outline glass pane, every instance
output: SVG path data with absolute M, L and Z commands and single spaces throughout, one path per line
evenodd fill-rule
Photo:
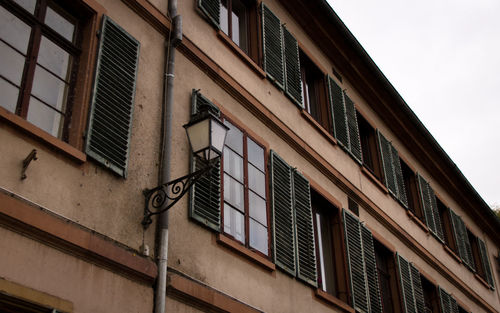
M 36 66 L 32 90 L 32 94 L 35 95 L 42 100 L 51 105 L 55 108 L 63 112 L 65 111 L 65 104 L 67 96 L 68 89 L 69 89 L 67 84 L 63 82 L 47 71 L 39 66 Z
M 35 6 L 36 8 L 36 0 L 15 0 L 13 1 L 17 3 L 24 8 L 29 12 L 32 14 L 34 14 Z
M 229 149 L 224 149 L 224 171 L 229 174 L 238 181 L 243 183 L 243 158 L 231 150 Z
M 25 62 L 25 57 L 21 54 L 4 43 L 0 41 L 0 74 L 18 86 L 20 86 L 21 81 Z
M 2 7 L 0 5 L 0 37 L 4 40 L 23 53 L 26 54 L 27 49 L 30 36 L 31 28 L 26 24 Z
M 266 197 L 265 189 L 266 187 L 265 176 L 262 172 L 252 165 L 248 163 L 248 180 L 249 188 L 257 193 L 264 198 Z
M 262 171 L 264 172 L 265 171 L 264 160 L 264 149 L 257 145 L 254 141 L 249 138 L 247 138 L 247 147 L 248 159 L 251 163 Z
M 229 206 L 230 205 L 224 204 L 224 232 L 229 234 L 237 240 L 241 241 L 243 244 L 245 241 L 245 232 L 244 215 L 238 211 Z
M 253 192 L 251 190 L 249 193 L 249 211 L 250 217 L 254 218 L 255 219 L 265 226 L 267 226 L 267 215 L 266 204 L 265 200 Z
M 242 184 L 233 179 L 225 173 L 224 178 L 224 200 L 226 201 L 241 211 L 245 210 L 244 209 L 244 189 Z
M 233 11 L 232 13 L 232 39 L 236 45 L 240 46 L 240 41 L 239 22 L 239 18 Z
M 247 9 L 243 2 L 238 0 L 233 0 L 232 5 L 232 32 L 233 40 L 243 51 L 247 52 L 247 28 L 248 30 L 247 21 Z
M 4 79 L 0 78 L 0 106 L 3 107 L 9 111 L 13 113 L 15 113 L 16 106 L 19 92 L 18 88 L 14 86 L 6 81 Z
M 74 33 L 75 25 L 67 19 L 62 16 L 51 8 L 47 6 L 47 10 L 45 19 L 45 23 L 56 31 L 69 41 L 73 42 Z
M 223 0 L 221 1 L 220 14 L 220 26 L 222 31 L 227 35 L 229 34 L 228 23 L 228 22 L 227 2 L 224 0 Z
M 37 60 L 38 64 L 42 65 L 58 76 L 64 80 L 69 81 L 69 69 L 71 61 L 71 56 L 65 51 L 47 38 L 42 36 L 38 58 Z
M 319 251 L 320 265 L 320 274 L 322 289 L 326 292 L 335 295 L 335 269 L 333 261 L 334 259 L 333 251 L 332 232 L 331 225 L 327 216 L 323 216 L 321 213 L 316 213 L 317 238 Z
M 267 228 L 263 226 L 257 222 L 252 219 L 250 219 L 250 231 L 249 235 L 250 239 L 250 245 L 253 249 L 254 248 L 267 255 L 268 253 L 268 237 Z
M 243 155 L 243 135 L 241 131 L 233 125 L 226 120 L 225 119 L 224 124 L 229 127 L 226 138 L 226 146 L 227 146 L 231 147 L 234 151 L 241 155 Z
M 28 113 L 27 120 L 32 123 L 36 126 L 44 130 L 54 136 L 60 138 L 62 134 L 63 116 L 54 110 L 32 97 L 31 96 L 30 100 Z

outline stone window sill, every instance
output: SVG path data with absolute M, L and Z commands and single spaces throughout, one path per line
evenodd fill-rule
M 320 299 L 332 305 L 337 308 L 342 310 L 342 312 L 355 313 L 355 310 L 347 304 L 341 300 L 333 296 L 318 288 L 318 289 L 315 290 L 315 296 Z
M 276 267 L 271 261 L 257 253 L 243 246 L 239 243 L 223 234 L 217 234 L 217 242 L 222 245 L 229 249 L 234 251 L 242 256 L 259 265 L 270 272 L 275 271 Z
M 306 111 L 303 109 L 301 109 L 301 115 L 314 127 L 328 140 L 333 144 L 335 145 L 337 144 L 337 140 L 322 126 Z
M 386 194 L 390 193 L 389 192 L 386 186 L 381 183 L 379 179 L 370 172 L 365 166 L 361 165 L 361 169 L 364 175 L 370 179 L 380 190 Z

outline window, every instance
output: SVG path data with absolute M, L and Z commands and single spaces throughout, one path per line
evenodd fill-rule
M 224 233 L 250 248 L 254 249 L 267 256 L 269 255 L 268 219 L 266 177 L 266 164 L 265 149 L 257 143 L 244 132 L 224 118 L 224 122 L 229 128 L 224 151 L 222 171 L 223 191 L 223 229 Z
M 439 313 L 439 301 L 436 286 L 424 277 L 420 275 L 422 285 L 423 295 L 424 299 L 425 313 Z
M 375 129 L 371 126 L 367 120 L 357 111 L 357 117 L 359 128 L 359 134 L 361 142 L 363 164 L 377 179 L 382 180 L 382 171 L 380 165 L 380 159 L 378 151 L 377 142 L 377 137 Z
M 416 176 L 415 172 L 400 158 L 400 161 L 402 172 L 405 187 L 405 190 L 408 202 L 408 209 L 418 218 L 422 221 L 424 221 L 424 216 L 420 204 Z
M 488 252 L 484 241 L 474 235 L 467 229 L 470 244 L 476 272 L 489 286 L 491 289 L 495 289 L 493 275 L 490 263 L 489 261 Z
M 15 297 L 9 296 L 4 293 L 0 293 L 0 312 L 5 313 L 58 313 L 55 309 L 50 308 L 41 306 Z
M 397 290 L 396 270 L 393 253 L 379 242 L 374 239 L 374 248 L 377 268 L 377 272 L 379 280 L 380 295 L 382 304 L 383 312 L 386 313 L 399 312 L 399 298 Z
M 331 114 L 328 106 L 328 102 L 326 96 L 325 82 L 324 79 L 325 75 L 321 71 L 306 55 L 303 51 L 299 51 L 300 62 L 300 66 L 302 86 L 302 97 L 305 110 L 322 126 L 329 132 L 332 132 Z
M 471 248 L 472 257 L 474 261 L 474 269 L 478 275 L 484 279 L 485 277 L 484 270 L 482 266 L 481 265 L 481 261 L 479 253 L 478 242 L 477 237 L 468 229 L 467 228 L 467 233 L 469 240 L 469 241 Z
M 458 249 L 456 245 L 456 242 L 454 238 L 453 233 L 451 218 L 449 210 L 443 202 L 437 197 L 436 198 L 437 206 L 443 231 L 443 236 L 445 245 L 449 247 L 452 251 L 458 254 Z
M 60 4 L 55 1 L 39 0 L 38 2 L 32 1 L 6 1 L 0 9 L 0 53 L 1 57 L 0 74 L 0 91 L 2 95 L 0 105 L 9 111 L 18 115 L 55 137 L 68 141 L 72 110 L 75 94 L 74 89 L 81 50 L 80 43 L 83 25 L 81 15 L 73 5 Z

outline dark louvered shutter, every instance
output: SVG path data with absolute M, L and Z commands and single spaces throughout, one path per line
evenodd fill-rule
M 439 288 L 439 292 L 440 302 L 441 312 L 444 313 L 453 313 L 452 303 L 453 299 L 445 290 L 440 287 Z
M 302 85 L 300 67 L 299 53 L 297 40 L 293 36 L 285 27 L 283 27 L 285 69 L 285 79 L 286 85 L 285 87 L 286 93 L 296 104 L 302 108 L 304 108 L 302 97 Z
M 362 158 L 361 145 L 359 133 L 359 129 L 357 119 L 356 110 L 353 101 L 344 93 L 346 115 L 348 124 L 349 142 L 349 149 L 351 153 L 358 162 L 362 164 Z
M 365 227 L 366 226 L 361 225 L 362 237 L 362 242 L 364 257 L 366 271 L 366 275 L 369 297 L 370 309 L 370 313 L 382 313 L 382 306 L 380 293 L 379 286 L 379 282 L 377 269 L 376 264 L 375 254 L 372 235 L 371 231 Z
M 270 182 L 271 188 L 271 197 L 273 224 L 273 256 L 275 264 L 282 269 L 295 277 L 295 249 L 292 192 L 292 171 L 290 166 L 273 151 L 271 151 L 271 160 L 270 164 L 271 168 Z
M 393 193 L 397 198 L 397 187 L 396 178 L 394 174 L 394 170 L 393 166 L 391 145 L 389 141 L 383 136 L 381 132 L 377 130 L 378 139 L 380 154 L 382 159 L 382 163 L 384 174 L 385 180 L 385 184 L 391 193 Z
M 108 17 L 104 15 L 101 33 L 92 102 L 89 117 L 88 133 L 86 139 L 86 154 L 121 176 L 126 177 L 129 157 L 134 102 L 140 43 Z
M 432 211 L 435 225 L 435 234 L 438 239 L 442 242 L 444 243 L 443 225 L 442 225 L 438 207 L 437 206 L 437 202 L 436 197 L 434 191 L 430 186 L 428 183 L 429 196 L 430 195 Z
M 310 191 L 309 181 L 294 169 L 293 174 L 293 189 L 295 214 L 296 236 L 297 266 L 297 277 L 302 280 L 316 287 L 317 287 L 317 278 L 315 246 L 313 227 Z
M 492 289 L 494 289 L 494 284 L 492 272 L 490 264 L 486 247 L 484 241 L 479 238 L 477 238 L 479 250 L 481 261 L 484 271 L 486 278 L 487 283 L 489 284 Z
M 262 25 L 263 55 L 264 59 L 263 68 L 266 73 L 268 78 L 275 83 L 278 87 L 283 88 L 284 82 L 283 44 L 282 41 L 282 27 L 279 19 L 267 6 L 262 3 Z
M 348 147 L 349 137 L 348 139 L 347 121 L 345 109 L 343 93 L 342 90 L 330 76 L 328 76 L 328 83 L 329 97 L 331 109 L 333 115 L 334 127 L 334 134 L 338 142 L 345 147 Z
M 458 305 L 456 299 L 454 299 L 454 298 L 450 296 L 451 308 L 451 312 L 454 313 L 459 313 Z
M 220 161 L 218 161 L 215 167 L 207 174 L 200 178 L 192 188 L 190 192 L 189 216 L 200 223 L 213 230 L 220 231 L 221 225 L 220 221 L 221 219 L 220 213 L 221 199 L 221 176 Z M 198 91 L 193 90 L 192 95 L 192 114 L 196 114 L 201 105 L 208 105 L 213 107 L 218 113 L 218 108 Z M 195 158 L 191 155 L 191 171 L 193 172 L 202 168 L 203 164 L 201 162 L 197 162 Z
M 218 28 L 220 27 L 220 7 L 221 5 L 220 0 L 198 0 L 198 5 L 199 9 L 203 12 L 212 24 Z
M 404 180 L 399 156 L 398 152 L 392 144 L 391 145 L 391 149 L 392 163 L 394 171 L 395 176 L 395 180 L 398 192 L 397 197 L 402 204 L 403 204 L 405 208 L 408 208 L 408 202 L 406 194 L 406 187 L 404 183 Z
M 410 266 L 412 279 L 413 294 L 415 299 L 416 311 L 418 313 L 425 313 L 425 305 L 423 291 L 421 281 L 420 273 L 416 267 L 411 263 L 410 262 Z
M 430 197 L 429 186 L 427 182 L 422 176 L 418 174 L 417 177 L 418 177 L 418 181 L 421 200 L 423 210 L 426 223 L 431 232 L 435 233 L 436 228 L 435 227 L 434 216 L 432 208 L 431 199 Z
M 409 262 L 400 255 L 397 255 L 400 279 L 403 296 L 404 309 L 403 312 L 408 313 L 417 313 L 416 308 L 413 289 L 412 276 Z
M 469 256 L 467 252 L 466 241 L 468 242 L 468 237 L 466 232 L 464 232 L 465 227 L 463 221 L 453 210 L 449 209 L 452 224 L 452 228 L 457 248 L 458 248 L 458 252 L 462 260 L 466 265 L 470 267 L 470 263 Z
M 363 251 L 361 237 L 360 223 L 358 219 L 346 210 L 343 210 L 344 227 L 346 248 L 347 252 L 347 258 L 349 270 L 351 291 L 352 295 L 352 306 L 356 311 L 361 312 L 368 313 L 368 304 L 367 289 Z

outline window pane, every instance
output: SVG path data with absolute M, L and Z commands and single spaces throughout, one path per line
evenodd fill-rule
M 224 171 L 240 182 L 243 182 L 243 158 L 228 148 L 229 149 L 224 149 L 224 162 L 223 167 L 224 165 Z
M 0 106 L 3 107 L 9 111 L 13 113 L 15 113 L 16 106 L 19 92 L 18 88 L 14 86 L 6 81 L 4 79 L 0 78 Z
M 57 112 L 39 101 L 32 97 L 31 96 L 30 100 L 28 113 L 27 120 L 47 132 L 56 137 L 61 137 L 61 131 L 63 123 L 63 119 L 62 115 Z
M 73 42 L 73 40 L 75 25 L 48 6 L 47 8 L 45 20 L 45 23 L 56 31 L 69 41 Z
M 64 112 L 68 89 L 69 89 L 67 84 L 63 82 L 47 71 L 39 66 L 36 66 L 32 90 L 32 94 L 44 101 L 48 104 L 61 111 Z
M 29 12 L 32 14 L 34 14 L 35 6 L 36 8 L 36 0 L 15 0 L 13 1 L 17 3 L 24 8 Z
M 1 38 L 26 55 L 31 28 L 26 24 L 2 7 L 0 5 L 0 38 Z
M 247 138 L 247 147 L 248 159 L 251 163 L 262 171 L 264 172 L 265 171 L 264 160 L 264 149 L 257 145 L 254 141 L 249 138 Z
M 65 51 L 47 38 L 42 36 L 39 53 L 37 63 L 45 67 L 58 76 L 62 79 L 68 81 L 69 79 L 69 70 L 71 59 L 70 55 Z
M 220 25 L 221 29 L 224 33 L 228 35 L 229 34 L 228 21 L 227 1 L 226 0 L 222 0 L 221 2 L 220 13 Z
M 240 46 L 240 42 L 239 23 L 239 18 L 233 11 L 232 13 L 232 39 L 236 45 Z
M 244 211 L 244 189 L 242 184 L 233 179 L 225 173 L 224 178 L 224 200 L 226 201 L 241 211 Z
M 268 237 L 267 228 L 263 226 L 257 222 L 252 219 L 250 219 L 250 235 L 249 233 L 250 241 L 250 246 L 254 248 L 267 255 L 268 253 Z
M 230 147 L 236 152 L 241 155 L 243 155 L 243 135 L 241 131 L 226 120 L 225 119 L 224 124 L 229 127 L 226 138 L 226 142 L 225 144 Z
M 247 9 L 243 2 L 237 0 L 233 0 L 232 5 L 232 32 L 233 40 L 243 51 L 247 52 Z
M 238 211 L 229 206 L 230 205 L 224 204 L 224 232 L 233 236 L 237 240 L 241 241 L 243 244 L 245 241 L 245 232 L 244 215 Z
M 331 225 L 328 220 L 327 215 L 326 217 L 319 213 L 316 213 L 316 221 L 318 241 L 319 254 L 320 262 L 320 270 L 321 286 L 324 291 L 330 294 L 335 295 L 335 270 L 333 261 L 334 259 L 333 253 L 332 232 Z
M 266 187 L 265 176 L 262 172 L 252 165 L 248 163 L 248 180 L 249 188 L 257 193 L 261 196 L 265 198 L 266 197 L 265 188 Z
M 0 41 L 0 74 L 18 86 L 20 86 L 21 81 L 25 62 L 25 57 L 21 54 L 4 43 Z
M 249 190 L 249 211 L 250 217 L 251 217 L 258 221 L 265 226 L 267 226 L 267 215 L 266 204 L 265 200 L 253 192 Z

